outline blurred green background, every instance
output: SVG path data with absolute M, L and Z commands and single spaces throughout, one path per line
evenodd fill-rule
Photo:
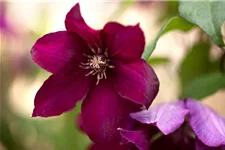
M 1 106 L 0 121 L 1 125 L 0 138 L 0 150 L 85 150 L 91 142 L 77 127 L 76 121 L 76 117 L 80 110 L 80 104 L 71 112 L 62 115 L 57 117 L 45 118 L 30 118 L 33 107 L 33 102 L 35 94 L 44 81 L 50 74 L 36 66 L 32 61 L 30 55 L 30 50 L 37 39 L 47 33 L 61 30 L 65 30 L 64 23 L 65 15 L 76 2 L 12 2 L 0 1 L 0 28 L 1 42 L 0 59 L 1 71 L 0 75 L 1 79 Z M 153 104 L 154 105 L 165 102 L 177 100 L 180 98 L 189 97 L 200 99 L 206 104 L 215 109 L 220 115 L 225 116 L 225 103 L 224 78 L 223 74 L 225 65 L 223 60 L 224 54 L 219 48 L 212 43 L 209 39 L 198 27 L 191 25 L 191 28 L 181 32 L 180 29 L 190 26 L 188 22 L 182 22 L 174 26 L 172 31 L 160 37 L 155 50 L 148 62 L 155 69 L 160 81 L 160 90 Z M 164 23 L 171 18 L 178 15 L 178 2 L 174 1 L 151 1 L 147 2 L 141 1 L 134 1 L 112 2 L 81 2 L 81 13 L 88 24 L 93 28 L 98 29 L 102 28 L 107 21 L 117 21 L 126 25 L 134 25 L 140 22 L 140 26 L 144 30 L 147 45 L 154 38 Z M 223 24 L 222 31 L 224 37 L 225 28 Z

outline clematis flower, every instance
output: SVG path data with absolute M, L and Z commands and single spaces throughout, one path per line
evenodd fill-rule
M 151 108 L 147 110 L 143 110 L 135 113 L 131 113 L 131 117 L 136 120 L 143 124 L 145 128 L 140 128 L 133 130 L 119 129 L 122 137 L 124 138 L 123 140 L 134 144 L 137 149 L 144 150 L 158 150 L 162 149 L 179 150 L 225 150 L 225 118 L 220 117 L 218 114 L 208 107 L 203 105 L 196 101 L 190 99 L 186 99 L 188 100 L 162 104 Z M 151 136 L 149 133 L 155 125 L 160 132 L 156 132 L 155 137 L 151 134 Z M 148 126 L 149 130 L 146 130 L 146 126 Z M 159 136 L 161 132 L 163 135 Z
M 116 129 L 119 127 L 125 127 L 129 119 L 129 113 L 139 110 L 140 106 L 149 107 L 158 92 L 159 84 L 156 74 L 151 67 L 141 57 L 145 44 L 145 40 L 144 35 L 138 24 L 134 26 L 124 26 L 115 22 L 110 22 L 105 25 L 103 29 L 99 30 L 93 29 L 87 25 L 81 15 L 79 3 L 77 4 L 67 13 L 65 21 L 66 31 L 60 31 L 47 34 L 37 40 L 31 51 L 32 59 L 36 63 L 42 68 L 52 73 L 52 74 L 44 83 L 37 93 L 34 102 L 35 107 L 32 116 L 35 117 L 39 116 L 44 117 L 57 116 L 74 108 L 77 102 L 83 100 L 81 108 L 81 112 L 82 128 L 92 141 L 96 143 L 103 143 L 116 142 L 120 141 L 120 134 Z
M 107 150 L 105 149 L 110 150 L 137 150 L 133 145 L 125 144 L 127 145 L 113 144 L 93 144 L 87 149 L 90 150 Z

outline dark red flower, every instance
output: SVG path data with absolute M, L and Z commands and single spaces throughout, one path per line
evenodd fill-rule
M 131 144 L 123 144 L 125 145 L 117 144 L 91 144 L 88 148 L 88 150 L 139 150 L 137 149 Z
M 126 26 L 113 22 L 107 23 L 102 30 L 94 30 L 87 25 L 81 15 L 79 4 L 76 4 L 68 13 L 66 17 L 65 24 L 67 31 L 61 31 L 45 35 L 37 40 L 31 51 L 32 58 L 39 66 L 53 74 L 44 83 L 37 93 L 34 102 L 35 107 L 32 116 L 34 117 L 38 116 L 45 117 L 56 116 L 73 109 L 78 101 L 84 100 L 82 104 L 81 113 L 82 127 L 93 142 L 105 142 L 120 141 L 119 131 L 115 130 L 119 127 L 125 127 L 129 118 L 129 113 L 136 111 L 142 105 L 149 107 L 158 92 L 159 84 L 157 77 L 153 70 L 141 57 L 145 44 L 145 40 L 144 35 L 138 24 L 134 26 Z

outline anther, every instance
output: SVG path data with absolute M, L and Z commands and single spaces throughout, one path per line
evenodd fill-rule
M 106 48 L 104 54 L 107 58 L 108 56 L 108 48 Z
M 95 72 L 96 71 L 92 70 L 90 72 L 85 75 L 85 76 L 89 76 L 91 74 Z
M 99 72 L 97 75 L 97 79 L 96 86 L 99 82 L 100 78 Z
M 101 49 L 99 47 L 97 51 L 98 53 L 99 55 L 101 53 Z
M 103 73 L 105 80 L 107 78 L 105 70 L 104 69 Z
M 82 55 L 88 58 L 92 58 L 92 56 L 85 54 Z
M 80 68 L 86 69 L 90 69 L 90 66 L 85 66 L 79 65 Z
M 110 68 L 115 68 L 115 66 L 111 65 L 106 65 Z
M 95 71 L 95 72 L 91 74 L 94 75 L 99 72 Z
M 81 62 L 82 65 L 88 65 L 89 67 L 90 63 L 85 63 Z
M 106 72 L 107 68 L 116 68 L 114 67 L 116 66 L 108 64 L 110 63 L 110 59 L 108 59 L 108 49 L 106 48 L 104 52 L 104 54 L 101 50 L 103 49 L 99 48 L 95 43 L 94 45 L 91 45 L 95 47 L 96 48 L 93 48 L 89 45 L 88 45 L 91 50 L 94 54 L 95 55 L 91 55 L 83 54 L 83 55 L 88 58 L 86 62 L 80 62 L 82 63 L 78 66 L 84 69 L 90 69 L 88 73 L 84 76 L 95 75 L 97 76 L 97 80 L 96 85 L 100 82 L 101 79 L 106 79 L 107 77 Z
M 103 79 L 103 73 L 102 72 L 98 73 L 100 74 L 100 79 Z

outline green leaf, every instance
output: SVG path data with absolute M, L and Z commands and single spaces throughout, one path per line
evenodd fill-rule
M 210 44 L 209 42 L 207 43 L 198 43 L 192 47 L 192 49 L 188 51 L 188 52 L 182 61 L 180 66 L 179 69 L 179 74 L 181 81 L 182 87 L 183 87 L 187 85 L 193 80 L 198 77 L 199 77 L 204 74 L 208 71 L 209 61 L 209 56 Z
M 189 31 L 191 29 L 192 29 L 193 26 L 194 25 L 188 22 L 182 18 L 177 16 L 178 17 L 174 17 L 169 20 L 167 25 L 164 29 L 161 35 L 163 35 L 168 32 L 174 30 Z
M 201 29 L 205 31 L 215 44 L 216 44 L 221 47 L 225 46 L 223 41 L 222 39 L 221 28 L 225 20 L 225 1 L 212 1 L 207 0 L 203 1 L 180 1 L 179 6 L 179 12 L 181 16 L 190 22 L 195 24 L 199 26 Z
M 174 30 L 178 30 L 187 31 L 189 30 L 194 26 L 183 19 L 179 17 L 174 17 L 172 18 L 164 24 L 160 31 L 159 32 L 156 36 L 154 40 L 149 43 L 146 47 L 142 56 L 143 59 L 147 60 L 149 58 L 156 46 L 157 42 L 160 37 L 161 36 L 170 31 Z
M 188 97 L 196 99 L 200 99 L 208 96 L 214 93 L 218 90 L 222 88 L 225 88 L 225 75 L 219 72 L 217 72 L 213 73 L 207 74 L 196 79 L 192 81 L 189 85 L 184 87 L 184 90 L 182 94 L 182 98 L 186 98 Z
M 152 57 L 148 59 L 147 62 L 148 64 L 152 65 L 165 64 L 169 62 L 170 61 L 168 57 Z

